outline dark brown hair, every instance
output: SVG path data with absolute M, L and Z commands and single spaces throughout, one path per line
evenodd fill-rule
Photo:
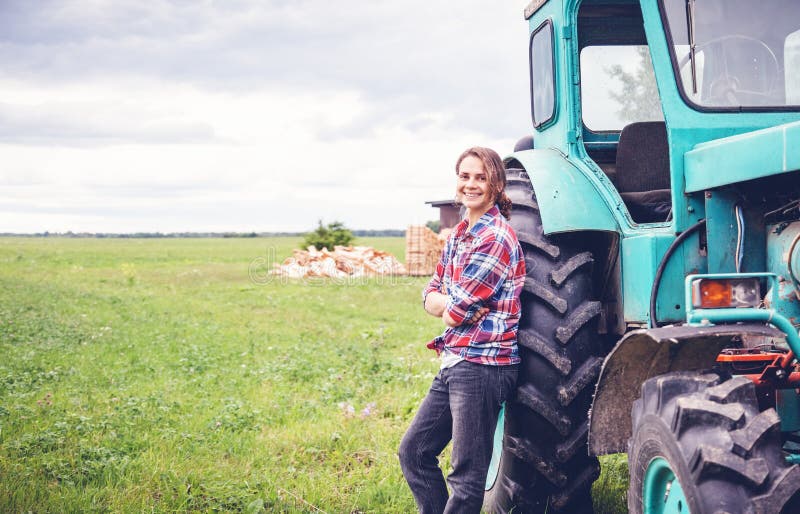
M 501 158 L 495 151 L 489 148 L 481 147 L 472 147 L 464 151 L 459 157 L 455 167 L 457 175 L 458 173 L 460 164 L 466 157 L 471 156 L 478 158 L 482 163 L 488 179 L 490 192 L 501 213 L 506 219 L 510 219 L 512 203 L 504 191 L 506 184 L 506 178 L 505 169 Z

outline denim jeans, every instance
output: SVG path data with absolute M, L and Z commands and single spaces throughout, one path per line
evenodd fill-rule
M 478 513 L 482 505 L 485 481 L 492 454 L 494 432 L 500 408 L 513 392 L 517 379 L 518 365 L 504 366 L 486 365 L 463 361 L 454 366 L 440 370 L 421 406 L 400 444 L 399 457 L 402 470 L 421 514 Z M 438 456 L 452 438 L 453 444 L 451 459 L 452 471 L 447 479 L 452 495 L 448 497 L 448 492 L 438 461 Z

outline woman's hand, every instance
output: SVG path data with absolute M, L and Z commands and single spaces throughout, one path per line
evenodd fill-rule
M 490 309 L 487 307 L 480 307 L 471 318 L 466 320 L 461 324 L 468 325 L 475 324 L 481 321 L 488 313 Z M 459 326 L 445 310 L 442 315 L 442 318 L 445 324 L 450 327 L 454 327 Z
M 490 309 L 487 307 L 480 307 L 473 316 L 473 317 L 464 322 L 467 324 L 475 324 L 481 321 L 485 318 L 488 313 Z
M 426 297 L 424 307 L 427 312 L 434 316 L 442 318 L 445 324 L 450 327 L 455 327 L 459 325 L 450 316 L 446 310 L 446 305 L 448 296 L 439 292 L 430 292 Z M 461 324 L 469 325 L 478 323 L 483 320 L 490 310 L 488 307 L 483 306 L 476 311 L 471 318 L 464 320 Z

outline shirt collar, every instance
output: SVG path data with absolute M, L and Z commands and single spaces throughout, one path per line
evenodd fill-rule
M 477 236 L 482 229 L 491 223 L 493 219 L 501 214 L 497 205 L 493 205 L 490 209 L 481 216 L 469 231 L 469 235 Z M 455 228 L 456 235 L 459 237 L 465 235 L 469 222 L 468 218 L 464 218 Z

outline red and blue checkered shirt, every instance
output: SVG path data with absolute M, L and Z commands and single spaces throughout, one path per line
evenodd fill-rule
M 467 230 L 468 224 L 466 218 L 456 226 L 447 241 L 433 277 L 423 292 L 423 302 L 428 293 L 435 291 L 448 295 L 445 310 L 458 325 L 454 327 L 449 327 L 426 346 L 439 352 L 446 351 L 454 353 L 468 361 L 491 365 L 510 365 L 520 362 L 517 344 L 517 331 L 521 308 L 519 299 L 525 277 L 525 264 L 521 247 L 514 231 L 501 214 L 496 205 L 483 214 L 471 229 Z M 480 322 L 473 324 L 464 324 L 484 305 L 490 310 Z

